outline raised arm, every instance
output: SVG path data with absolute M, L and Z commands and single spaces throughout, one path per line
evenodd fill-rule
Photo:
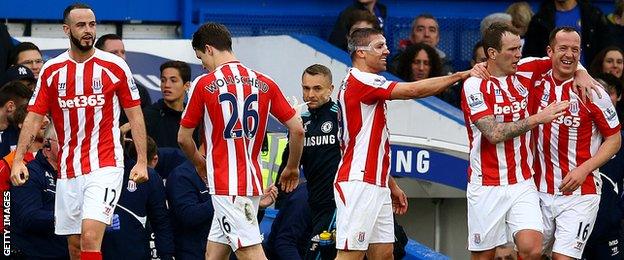
M 396 84 L 390 95 L 390 99 L 406 99 L 421 98 L 434 95 L 443 91 L 457 81 L 465 79 L 470 76 L 471 71 L 463 71 L 461 72 L 457 72 L 450 75 L 431 78 L 413 82 L 401 82 Z

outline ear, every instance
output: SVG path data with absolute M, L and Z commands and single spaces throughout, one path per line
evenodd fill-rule
M 547 56 L 552 59 L 552 56 L 554 52 L 550 45 L 548 45 L 546 49 L 547 51 Z
M 205 49 L 205 53 L 208 55 L 212 56 L 214 55 L 214 51 L 213 47 L 207 44 L 206 44 L 204 48 Z
M 15 103 L 13 100 L 9 100 L 5 105 L 6 110 L 7 114 L 8 112 L 9 114 L 14 112 L 16 108 Z
M 495 49 L 491 47 L 490 47 L 486 50 L 488 55 L 486 56 L 489 56 L 489 59 L 495 60 L 498 53 L 499 52 Z
M 65 34 L 65 35 L 69 37 L 70 35 L 70 28 L 67 24 L 63 24 L 63 26 L 62 27 Z
M 189 82 L 184 83 L 184 86 L 183 84 L 185 91 L 189 90 L 191 83 L 191 81 L 187 81 Z

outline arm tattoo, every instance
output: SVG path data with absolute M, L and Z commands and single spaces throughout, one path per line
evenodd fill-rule
M 494 144 L 508 140 L 521 135 L 525 133 L 531 129 L 527 118 L 513 122 L 508 122 L 502 123 L 496 122 L 493 115 L 488 115 L 476 121 L 475 124 L 481 132 L 490 142 Z
M 36 138 L 35 135 L 31 135 L 30 138 L 30 139 L 27 145 L 26 146 L 26 151 L 30 151 L 30 150 L 32 146 L 35 142 Z

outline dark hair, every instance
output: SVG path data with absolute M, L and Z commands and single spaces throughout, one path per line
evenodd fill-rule
M 305 69 L 302 75 L 302 77 L 306 74 L 313 75 L 311 76 L 318 75 L 322 75 L 328 78 L 331 84 L 332 80 L 332 75 L 330 69 L 323 65 L 319 64 L 313 64 Z
M 13 114 L 12 118 L 9 118 L 9 123 L 16 127 L 20 124 L 22 124 L 28 112 L 27 107 L 28 109 L 28 105 L 27 103 L 23 103 L 18 105 L 13 113 Z
M 106 34 L 104 35 L 99 37 L 96 42 L 95 41 L 94 47 L 98 49 L 103 50 L 106 41 L 111 40 L 122 40 L 121 36 L 114 34 Z
M 484 47 L 485 54 L 489 59 L 489 54 L 487 50 L 490 48 L 493 48 L 498 51 L 501 51 L 502 45 L 502 36 L 506 33 L 511 33 L 515 35 L 518 35 L 517 31 L 512 27 L 508 25 L 503 23 L 495 22 L 490 27 L 486 29 L 482 40 Z
M 18 80 L 16 80 L 7 83 L 0 88 L 0 107 L 5 105 L 9 101 L 14 101 L 18 105 L 23 102 L 18 99 L 23 99 L 23 101 L 30 99 L 32 95 L 32 91 L 26 86 Z
M 157 155 L 158 149 L 157 145 L 155 141 L 152 137 L 148 136 L 146 136 L 146 152 L 147 160 L 150 161 Z M 127 146 L 127 156 L 134 160 L 137 160 L 137 153 L 135 145 L 132 143 L 128 143 Z
M 614 11 L 613 13 L 617 16 L 622 17 L 622 13 L 624 12 L 624 1 L 620 0 L 615 0 L 614 3 Z
M 589 71 L 591 75 L 596 76 L 603 73 L 602 68 L 604 60 L 608 52 L 613 51 L 618 51 L 624 58 L 624 51 L 620 48 L 616 46 L 612 45 L 605 48 L 598 53 L 594 58 L 589 67 Z M 624 72 L 622 76 L 619 80 L 624 80 Z
M 397 72 L 397 76 L 406 81 L 413 81 L 413 74 L 411 65 L 418 54 L 422 49 L 426 52 L 429 59 L 429 63 L 430 69 L 429 78 L 433 77 L 442 76 L 442 67 L 441 60 L 436 50 L 430 46 L 426 44 L 422 43 L 417 43 L 411 45 L 407 47 L 403 53 L 399 56 L 398 61 Z
M 160 65 L 160 70 L 161 76 L 165 68 L 173 68 L 177 70 L 180 75 L 180 76 L 183 81 L 183 83 L 186 83 L 191 81 L 191 69 L 189 65 L 185 62 L 181 61 L 175 61 L 171 60 L 164 63 Z
M 373 25 L 373 28 L 377 29 L 381 29 L 380 24 L 379 26 L 379 21 L 375 15 L 366 10 L 356 10 L 349 14 L 347 25 L 347 29 L 350 30 L 351 27 L 357 23 L 362 21 L 367 22 Z
M 596 75 L 596 77 L 597 81 L 599 79 L 603 81 L 608 85 L 604 86 L 606 88 L 607 92 L 610 92 L 614 90 L 616 91 L 618 97 L 621 96 L 622 92 L 622 85 L 623 87 L 622 81 L 617 78 L 613 75 L 609 73 L 603 73 Z
M 428 13 L 423 13 L 416 16 L 412 21 L 411 27 L 413 32 L 414 28 L 415 29 L 417 22 L 420 19 L 430 19 L 435 21 L 439 28 L 439 25 L 437 19 L 432 15 Z
M 556 38 L 556 34 L 561 31 L 566 32 L 576 32 L 578 33 L 574 27 L 568 26 L 561 26 L 563 27 L 558 27 L 552 30 L 549 35 L 549 45 L 552 47 L 554 47 L 554 43 Z M 579 35 L 580 37 L 580 34 Z
M 228 29 L 224 25 L 216 23 L 206 23 L 201 26 L 198 29 L 193 35 L 192 40 L 192 45 L 193 49 L 203 52 L 205 51 L 205 45 L 209 45 L 215 48 L 220 51 L 232 51 L 232 44 L 231 35 Z
M 483 41 L 478 41 L 474 46 L 472 52 L 472 60 L 476 62 L 479 62 L 475 60 L 478 58 L 477 57 L 477 52 L 479 48 L 483 49 L 484 46 Z M 485 49 L 484 52 L 485 54 Z
M 68 22 L 68 17 L 70 12 L 75 9 L 92 9 L 89 5 L 82 3 L 75 3 L 66 7 L 63 13 L 63 21 L 66 25 Z
M 30 50 L 36 50 L 41 56 L 41 52 L 40 50 L 34 43 L 30 42 L 21 42 L 12 49 L 10 54 L 9 57 L 9 61 L 11 65 L 17 65 L 18 55 L 22 52 Z
M 357 47 L 362 46 L 367 46 L 370 42 L 369 37 L 372 35 L 383 35 L 383 32 L 381 30 L 373 28 L 361 28 L 353 31 L 348 38 L 348 50 L 352 59 Z

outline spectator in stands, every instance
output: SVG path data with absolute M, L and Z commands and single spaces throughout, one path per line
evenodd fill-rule
M 590 62 L 594 59 L 595 55 L 602 49 L 606 30 L 606 19 L 600 9 L 594 6 L 588 1 L 566 0 L 544 0 L 539 10 L 533 17 L 529 25 L 525 38 L 525 43 L 523 49 L 523 57 L 541 57 L 546 56 L 546 47 L 548 43 L 547 39 L 550 33 L 554 28 L 564 26 L 570 26 L 575 27 L 581 36 L 582 50 L 581 63 Z
M 396 61 L 400 60 L 400 58 L 404 50 L 410 45 L 418 43 L 423 43 L 428 45 L 435 49 L 438 54 L 442 68 L 441 75 L 447 75 L 454 71 L 450 61 L 447 57 L 446 53 L 441 50 L 437 47 L 440 39 L 440 30 L 438 22 L 431 14 L 420 14 L 413 20 L 410 38 L 401 40 L 399 44 L 399 49 L 396 54 L 392 59 L 390 66 L 390 71 L 396 71 L 398 65 Z
M 22 65 L 30 69 L 33 73 L 36 79 L 38 79 L 40 71 L 43 65 L 43 59 L 42 54 L 38 47 L 34 44 L 30 42 L 21 42 L 13 48 L 9 58 L 10 65 Z
M 520 2 L 516 2 L 512 4 L 507 8 L 506 13 L 511 15 L 512 20 L 511 22 L 513 27 L 515 27 L 518 32 L 521 39 L 521 49 L 524 44 L 525 39 L 524 38 L 530 22 L 534 14 L 532 10 L 530 5 L 525 1 Z
M 29 90 L 33 91 L 36 85 L 36 80 L 34 75 L 30 69 L 22 65 L 14 65 L 9 68 L 5 73 L 1 81 L 0 86 L 12 81 L 16 80 L 20 82 L 26 86 Z
M 126 60 L 126 53 L 124 44 L 121 37 L 115 34 L 107 34 L 98 38 L 94 45 L 95 48 L 108 52 L 112 53 L 121 58 Z M 139 94 L 141 98 L 141 108 L 144 108 L 152 103 L 151 99 L 146 87 L 138 82 L 134 82 L 139 91 Z M 128 121 L 123 110 L 119 121 L 124 123 L 128 122 Z
M 158 162 L 157 147 L 153 139 L 147 136 L 148 173 L 149 177 L 147 183 L 137 184 L 129 178 L 131 169 L 136 163 L 136 153 L 135 146 L 126 144 L 127 153 L 124 164 L 124 177 L 119 200 L 112 219 L 111 225 L 107 227 L 102 244 L 103 259 L 148 259 L 152 258 L 150 242 L 150 234 L 154 231 L 157 256 L 164 260 L 173 258 L 175 252 L 173 240 L 173 230 L 166 204 L 165 188 L 162 180 L 158 174 L 153 168 Z M 122 136 L 126 134 L 122 132 Z
M 471 63 L 470 61 L 471 67 L 473 67 L 478 63 L 487 61 L 487 57 L 484 50 L 482 41 L 478 41 L 473 48 L 472 56 Z
M 622 193 L 622 184 L 624 176 L 624 148 L 620 148 L 613 158 L 608 161 L 600 169 L 603 185 L 601 189 L 601 197 L 597 216 L 593 230 L 587 242 L 583 255 L 583 259 L 596 259 L 607 260 L 611 259 L 616 260 L 622 259 L 622 250 L 623 250 L 620 224 L 624 215 L 620 206 Z M 614 105 L 620 100 L 622 91 L 622 82 L 614 76 L 610 74 L 601 74 L 594 77 L 604 86 L 609 94 Z M 624 129 L 619 132 L 624 136 Z M 621 123 L 623 118 L 619 117 Z
M 168 61 L 160 65 L 160 78 L 161 80 L 160 87 L 163 98 L 144 109 L 144 114 L 146 125 L 147 134 L 153 137 L 158 147 L 178 147 L 177 138 L 178 131 L 182 114 L 185 107 L 185 102 L 186 93 L 191 83 L 191 68 L 187 63 L 180 61 Z M 196 130 L 193 136 L 197 145 L 199 142 L 198 131 Z
M 175 257 L 178 260 L 204 259 L 208 235 L 211 225 L 214 211 L 210 195 L 205 182 L 201 179 L 206 177 L 204 176 L 200 177 L 191 161 L 186 161 L 171 172 L 167 179 L 166 191 L 170 214 L 174 232 L 174 236 L 173 240 L 176 248 Z
M 406 48 L 406 49 L 398 60 L 398 70 L 394 73 L 405 81 L 416 81 L 432 77 L 442 76 L 442 65 L 440 61 L 440 58 L 435 49 L 424 43 L 415 43 Z
M 613 75 L 617 78 L 622 81 L 624 80 L 623 74 L 624 64 L 624 51 L 620 48 L 616 46 L 608 46 L 597 54 L 594 59 L 590 65 L 590 72 L 593 75 L 597 75 L 603 73 L 608 73 Z
M 408 46 L 401 56 L 399 57 L 396 74 L 405 81 L 417 81 L 433 77 L 437 77 L 442 75 L 442 66 L 439 56 L 435 49 L 424 43 L 417 43 Z M 460 97 L 461 85 L 457 84 L 450 87 L 435 96 L 454 106 L 460 109 Z
M 44 147 L 37 154 L 34 160 L 30 161 L 27 165 L 30 174 L 28 182 L 21 186 L 11 188 L 11 226 L 12 244 L 17 250 L 12 257 L 27 259 L 69 259 L 67 240 L 64 236 L 59 236 L 54 233 L 54 212 L 56 183 L 58 171 L 57 165 L 58 141 L 54 128 L 50 125 L 46 130 L 44 136 Z
M 349 23 L 350 20 L 356 10 L 364 10 L 369 12 L 375 16 L 378 19 L 379 27 L 383 28 L 385 20 L 387 16 L 386 9 L 385 5 L 381 4 L 376 0 L 356 0 L 352 5 L 348 7 L 339 14 L 337 21 L 329 37 L 328 41 L 335 46 L 346 51 L 347 51 L 347 44 L 346 40 L 350 28 Z
M 507 244 L 499 246 L 496 247 L 495 253 L 494 260 L 514 260 L 518 259 L 516 250 L 515 252 L 514 249 L 514 244 L 512 243 L 507 243 Z
M 14 81 L 8 83 L 0 88 L 0 157 L 6 156 L 10 151 L 15 150 L 19 135 L 17 126 L 11 125 L 9 120 L 13 120 L 13 115 L 16 109 L 21 105 L 26 103 L 32 95 L 32 91 L 31 91 L 19 81 Z
M 269 236 L 265 243 L 264 248 L 268 259 L 285 260 L 293 260 L 304 259 L 328 259 L 320 255 L 306 256 L 306 252 L 310 241 L 311 225 L 313 212 L 308 203 L 308 192 L 307 183 L 300 183 L 294 191 L 288 194 L 272 224 Z M 319 245 L 317 240 L 315 246 L 321 246 L 330 247 L 330 250 L 335 252 L 335 243 L 324 245 Z
M 603 73 L 608 73 L 614 76 L 622 82 L 624 82 L 624 77 L 623 73 L 624 65 L 624 51 L 616 46 L 609 46 L 604 49 L 597 54 L 591 64 L 589 70 L 592 75 L 597 76 Z M 624 101 L 618 101 L 616 107 L 617 112 L 620 119 L 624 114 Z
M 4 192 L 9 190 L 11 186 L 10 180 L 11 168 L 16 151 L 12 151 L 0 159 L 0 194 L 4 194 Z M 45 132 L 50 121 L 45 116 L 41 130 L 37 132 L 36 137 L 24 157 L 24 163 L 28 163 L 34 159 L 37 152 L 44 147 Z M 15 126 L 20 130 L 27 113 L 27 104 L 21 104 L 16 110 L 10 123 L 11 125 Z M 0 233 L 4 234 L 4 222 L 0 222 Z M 5 211 L 0 211 L 0 220 L 3 216 Z M 2 198 L 2 202 L 4 202 L 4 195 Z M 17 134 L 19 135 L 19 130 Z
M 363 10 L 355 10 L 349 20 L 348 24 L 349 32 L 345 39 L 345 43 L 348 39 L 348 35 L 350 35 L 354 30 L 364 28 L 372 28 L 381 29 L 378 20 L 374 15 L 367 11 Z
M 615 0 L 614 2 L 615 4 L 613 13 L 609 14 L 607 17 L 607 33 L 608 37 L 605 37 L 605 46 L 613 45 L 617 46 L 622 49 L 624 49 L 624 0 Z
M 512 26 L 512 17 L 510 14 L 504 13 L 492 13 L 481 20 L 480 25 L 480 30 L 482 39 L 485 33 L 485 32 L 492 24 L 497 23 L 502 23 L 507 25 Z
M 517 2 L 513 3 L 507 8 L 506 13 L 510 15 L 512 19 L 512 24 L 516 29 L 521 37 L 524 38 L 530 22 L 534 14 L 531 7 L 527 1 L 523 1 L 521 2 Z
M 7 27 L 5 24 L 0 24 L 0 76 L 2 76 L 3 72 L 7 69 L 10 64 L 9 61 L 9 57 L 13 47 L 13 43 Z

